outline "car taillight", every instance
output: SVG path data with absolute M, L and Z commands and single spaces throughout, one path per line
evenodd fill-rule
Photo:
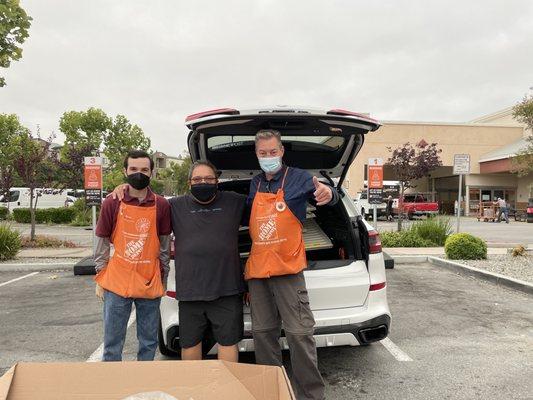
M 166 294 L 166 296 L 173 298 L 176 298 L 176 292 L 174 291 L 167 291 Z
M 208 116 L 220 114 L 229 115 L 236 115 L 240 114 L 238 110 L 230 108 L 221 108 L 219 109 L 215 109 L 197 113 L 193 114 L 190 115 L 186 117 L 185 122 L 187 122 Z
M 374 230 L 370 230 L 368 233 L 369 247 L 369 253 L 372 254 L 381 253 L 382 251 L 381 241 L 378 232 Z
M 380 282 L 382 283 L 372 284 L 371 283 L 369 291 L 375 291 L 380 290 L 386 287 L 386 282 Z

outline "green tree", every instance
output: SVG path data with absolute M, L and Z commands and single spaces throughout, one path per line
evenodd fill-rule
M 61 167 L 63 171 L 62 185 L 75 188 L 83 186 L 83 164 L 85 156 L 93 156 L 104 155 L 108 162 L 104 171 L 104 189 L 109 190 L 122 183 L 124 179 L 123 174 L 123 159 L 128 150 L 133 149 L 150 150 L 150 140 L 139 126 L 131 123 L 124 115 L 118 115 L 114 118 L 109 117 L 102 109 L 90 108 L 86 111 L 69 111 L 64 113 L 60 120 L 60 129 L 65 135 L 65 144 L 61 151 L 60 159 Z
M 188 189 L 188 174 L 191 163 L 191 157 L 188 155 L 183 158 L 183 162 L 179 163 L 175 162 L 171 162 L 169 167 L 158 171 L 157 176 L 155 180 L 162 185 L 162 194 L 169 196 L 172 195 L 180 195 L 185 193 Z
M 8 193 L 17 178 L 17 177 L 14 167 L 14 160 L 16 147 L 14 144 L 14 140 L 17 136 L 29 134 L 29 130 L 21 124 L 17 115 L 13 114 L 0 114 L 0 143 L 3 143 L 0 147 L 0 195 L 4 195 Z
M 30 27 L 32 19 L 19 4 L 19 0 L 0 0 L 0 68 L 8 68 L 12 61 L 18 61 L 22 56 L 22 50 L 21 46 L 29 35 L 28 31 Z M 5 79 L 0 76 L 0 87 L 5 86 Z
M 400 184 L 398 223 L 398 231 L 402 230 L 402 219 L 404 212 L 403 200 L 404 194 L 406 188 L 412 187 L 412 182 L 426 176 L 432 171 L 443 165 L 439 155 L 443 151 L 438 148 L 436 143 L 428 144 L 422 141 L 413 146 L 408 142 L 394 149 L 388 148 L 391 155 L 386 164 L 391 166 Z
M 29 188 L 30 194 L 30 206 L 31 224 L 30 239 L 32 242 L 35 238 L 35 210 L 37 206 L 38 198 L 38 194 L 35 189 L 39 187 L 50 187 L 56 178 L 56 169 L 50 155 L 50 147 L 53 137 L 48 138 L 48 140 L 40 140 L 40 136 L 33 137 L 30 132 L 27 130 L 15 136 L 13 143 L 15 147 L 14 156 L 14 168 L 22 181 L 23 185 Z
M 99 152 L 107 132 L 111 127 L 112 121 L 103 110 L 95 108 L 90 108 L 86 111 L 69 111 L 64 113 L 59 122 L 60 131 L 65 135 L 65 146 L 62 150 L 62 156 L 67 155 L 65 153 L 69 151 L 68 145 L 72 145 L 78 148 L 83 147 L 89 148 L 92 153 L 86 156 L 94 155 Z
M 123 160 L 126 152 L 131 149 L 135 149 L 149 151 L 151 144 L 150 138 L 146 137 L 142 129 L 137 125 L 131 124 L 129 120 L 123 115 L 117 115 L 107 131 L 104 138 L 104 154 L 109 162 L 109 170 L 115 170 L 119 169 L 122 170 L 123 166 Z
M 529 131 L 529 135 L 526 139 L 526 147 L 517 153 L 516 157 L 512 158 L 513 170 L 520 176 L 525 176 L 533 172 L 533 96 L 528 96 L 526 95 L 521 102 L 515 105 L 513 109 L 513 115 L 519 122 L 524 123 Z M 530 186 L 530 195 L 533 195 L 533 186 Z

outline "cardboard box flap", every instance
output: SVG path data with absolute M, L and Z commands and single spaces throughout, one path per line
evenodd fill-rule
M 0 379 L 0 400 L 6 400 L 8 397 L 9 392 L 15 372 L 15 370 L 17 366 L 17 364 L 16 364 L 6 372 Z
M 223 362 L 230 372 L 245 386 L 255 399 L 282 400 L 290 400 L 294 398 L 290 389 L 289 381 L 282 368 L 274 368 L 267 366 L 263 366 L 255 365 L 252 371 L 249 364 Z
M 122 399 L 139 393 L 160 391 L 179 398 L 209 399 L 262 400 L 291 400 L 289 385 L 279 367 L 226 363 L 218 361 L 160 361 L 154 362 L 67 363 L 19 363 L 8 385 L 8 400 L 27 400 L 31 399 L 54 400 Z

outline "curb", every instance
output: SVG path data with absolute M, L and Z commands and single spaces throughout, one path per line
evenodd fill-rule
M 35 263 L 33 264 L 0 264 L 0 272 L 34 272 L 57 271 L 69 271 L 73 270 L 73 263 Z
M 437 257 L 431 257 L 426 258 L 429 263 L 449 269 L 462 275 L 476 277 L 495 284 L 499 286 L 503 286 L 529 294 L 533 294 L 533 284 L 517 279 L 512 278 L 499 274 L 482 270 L 480 269 L 451 261 L 442 259 Z
M 414 256 L 397 256 L 393 257 L 396 264 L 403 264 L 428 262 L 434 265 L 446 268 L 463 276 L 471 276 L 497 285 L 502 286 L 528 294 L 533 294 L 533 284 L 517 279 L 512 278 L 499 274 L 490 272 L 480 269 L 437 257 L 431 256 L 426 256 L 416 255 Z
M 397 264 L 419 263 L 420 263 L 429 261 L 428 260 L 428 256 L 426 255 L 415 255 L 411 256 L 392 256 L 390 257 L 394 259 L 396 265 Z

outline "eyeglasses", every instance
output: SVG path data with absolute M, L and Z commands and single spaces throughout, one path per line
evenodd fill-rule
M 197 176 L 190 178 L 190 182 L 193 184 L 199 184 L 203 182 L 210 184 L 216 183 L 217 182 L 217 178 L 212 176 L 203 177 Z

